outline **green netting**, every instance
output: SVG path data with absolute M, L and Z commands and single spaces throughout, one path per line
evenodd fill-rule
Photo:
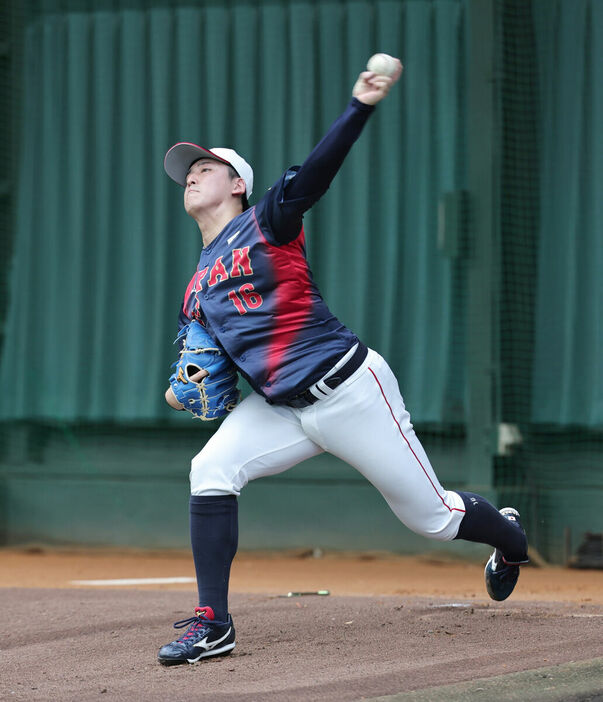
M 551 559 L 562 561 L 579 546 L 586 532 L 601 532 L 603 525 L 600 513 L 603 483 L 603 375 L 600 368 L 603 351 L 603 249 L 601 241 L 602 216 L 600 189 L 603 182 L 603 106 L 601 84 L 603 76 L 603 8 L 600 2 L 581 2 L 507 0 L 499 4 L 501 23 L 501 174 L 500 407 L 503 435 L 510 445 L 496 459 L 496 482 L 502 497 L 522 508 L 533 539 Z

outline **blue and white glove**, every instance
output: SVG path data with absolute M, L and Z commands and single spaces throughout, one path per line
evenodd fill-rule
M 223 348 L 211 337 L 207 331 L 196 319 L 181 329 L 175 342 L 180 342 L 184 338 L 179 360 L 171 366 L 176 369 L 169 380 L 173 393 L 184 409 L 192 413 L 194 417 L 207 421 L 222 417 L 234 409 L 240 399 L 240 392 L 237 388 L 238 378 L 237 370 Z M 190 379 L 201 370 L 207 371 L 208 375 L 197 382 Z

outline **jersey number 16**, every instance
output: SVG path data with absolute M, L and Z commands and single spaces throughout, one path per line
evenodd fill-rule
M 237 290 L 239 291 L 232 290 L 228 293 L 228 297 L 233 303 L 240 315 L 246 314 L 248 310 L 256 309 L 262 305 L 263 300 L 260 294 L 255 292 L 253 284 L 249 283 L 245 283 Z

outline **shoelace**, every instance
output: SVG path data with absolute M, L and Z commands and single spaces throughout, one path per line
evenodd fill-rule
M 177 629 L 186 627 L 190 625 L 190 627 L 177 641 L 183 641 L 199 634 L 205 629 L 209 627 L 211 620 L 202 613 L 200 613 L 186 619 L 174 623 L 173 627 Z

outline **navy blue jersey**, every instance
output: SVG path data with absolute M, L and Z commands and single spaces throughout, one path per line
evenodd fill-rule
M 286 171 L 256 205 L 233 219 L 208 246 L 203 248 L 197 269 L 187 289 L 180 319 L 181 326 L 194 318 L 200 319 L 221 344 L 253 388 L 271 401 L 281 402 L 296 395 L 321 378 L 359 339 L 331 313 L 316 286 L 307 262 L 302 216 L 326 190 L 373 109 L 354 99 L 300 168 L 294 167 Z

